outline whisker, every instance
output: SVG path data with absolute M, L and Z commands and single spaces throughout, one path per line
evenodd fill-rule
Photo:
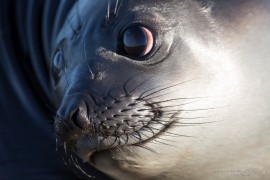
M 127 96 L 131 93 L 128 93 L 127 89 L 127 85 L 131 80 L 137 76 L 142 74 L 142 72 L 141 72 L 139 73 L 138 73 L 134 75 L 127 79 L 123 85 L 124 93 L 125 91 L 126 96 Z
M 81 167 L 80 165 L 79 167 L 79 164 L 75 163 L 79 161 L 75 161 L 72 155 L 69 156 L 71 156 L 71 159 L 76 168 L 85 175 L 90 178 L 92 178 L 92 176 L 85 172 Z
M 106 19 L 106 23 L 108 23 L 110 18 L 110 8 L 111 4 L 110 6 L 110 0 L 108 0 L 107 11 Z
M 168 106 L 164 106 L 158 107 L 161 109 L 173 107 L 178 107 L 190 104 L 192 104 L 199 101 L 200 100 L 196 100 L 196 101 L 189 102 L 177 105 Z
M 84 174 L 90 178 L 94 178 L 94 176 L 92 176 L 84 171 L 82 167 L 80 165 L 76 157 L 73 159 L 75 159 L 74 163 L 79 170 Z
M 84 43 L 84 57 L 89 71 L 92 79 L 95 79 L 95 76 L 89 65 L 88 59 L 87 58 L 86 47 L 86 43 Z
M 186 135 L 176 134 L 178 133 L 172 133 L 167 131 L 163 133 L 166 133 L 163 135 L 169 134 L 170 135 L 174 135 L 180 137 L 185 137 L 198 138 L 198 137 Z
M 64 151 L 67 156 L 67 153 L 66 142 L 64 142 L 63 145 Z
M 163 140 L 164 141 L 172 142 L 175 143 L 176 141 L 171 140 L 159 137 L 156 138 Z
M 179 124 L 188 125 L 197 125 L 210 124 L 215 123 L 220 121 L 208 121 L 206 122 L 196 122 L 188 123 L 178 122 Z
M 152 138 L 148 136 L 141 132 L 140 133 L 146 137 L 148 138 L 146 139 L 148 139 Z
M 174 146 L 174 145 L 162 142 L 156 139 L 152 140 L 155 142 L 157 142 L 161 144 L 173 147 L 177 147 L 178 146 Z
M 104 98 L 97 93 L 89 89 L 87 90 L 86 90 L 85 94 L 89 96 L 90 96 L 90 97 L 97 106 L 104 105 L 104 101 L 103 103 L 99 103 L 95 97 L 96 96 L 100 98 L 100 100 L 104 100 L 102 99 Z
M 121 144 L 121 140 L 124 139 L 120 136 L 118 137 L 119 141 L 118 139 L 118 145 L 116 146 L 121 147 L 122 145 Z
M 68 164 L 71 165 L 72 165 L 71 157 L 69 155 L 68 157 Z
M 108 145 L 109 148 L 115 146 L 113 145 L 117 142 L 118 138 L 116 136 L 115 139 L 113 143 L 109 146 Z
M 111 95 L 111 91 L 109 89 L 108 93 L 108 97 L 109 97 L 115 101 L 116 102 L 120 101 L 118 100 L 114 97 Z
M 193 117 L 189 118 L 180 116 L 173 116 L 175 117 L 167 116 L 163 116 L 160 118 L 164 118 L 162 117 L 167 118 L 179 118 L 179 120 L 187 120 L 200 119 L 209 118 L 213 116 L 196 117 Z M 160 119 L 155 119 L 158 120 Z
M 115 83 L 110 82 L 110 83 L 105 93 L 105 97 L 109 95 L 108 94 L 112 85 L 113 84 Z
M 120 1 L 119 3 L 119 0 L 117 0 L 116 3 L 114 14 L 116 18 L 118 15 L 123 1 L 121 0 Z
M 139 132 L 138 131 L 134 131 L 134 133 L 137 133 L 139 137 L 138 139 L 134 134 L 134 138 L 135 136 L 138 140 L 139 138 L 139 142 L 142 141 L 142 138 Z
M 159 124 L 166 126 L 169 124 L 163 124 L 162 121 L 158 121 L 155 120 L 151 121 L 151 122 Z M 171 123 L 173 121 L 168 121 L 166 122 Z M 163 122 L 165 122 L 164 120 Z
M 174 124 L 170 126 L 174 127 L 194 127 L 199 125 L 197 124 Z
M 186 109 L 180 110 L 184 112 L 187 111 L 199 111 L 212 110 L 220 109 L 222 107 L 219 107 L 215 108 L 209 108 L 195 109 Z
M 208 108 L 202 109 L 204 108 L 200 109 L 186 109 L 172 110 L 168 110 L 162 111 L 164 115 L 165 113 L 165 115 L 172 114 L 176 114 L 174 112 L 176 111 L 180 112 L 178 111 L 185 112 L 196 111 L 200 111 L 215 110 L 220 108 Z M 169 113 L 172 112 L 174 113 Z
M 179 91 L 179 89 L 176 89 L 176 90 L 166 93 L 158 95 L 153 97 L 147 98 L 144 97 L 143 99 L 147 101 L 149 100 L 158 98 L 164 96 L 174 93 Z M 187 98 L 185 99 L 190 99 L 188 98 Z M 183 99 L 184 99 L 184 98 L 183 97 Z
M 129 135 L 127 133 L 126 135 L 126 140 L 124 144 L 125 145 L 128 143 L 129 139 Z M 124 132 L 125 134 L 125 131 Z
M 143 118 L 148 117 L 153 117 L 150 115 L 142 115 L 138 114 L 134 114 L 132 115 L 131 116 L 132 117 L 139 117 Z M 129 116 L 131 115 L 114 115 L 116 116 L 114 117 L 131 117 Z M 127 109 L 130 110 L 132 109 Z
M 161 103 L 174 101 L 181 100 L 197 99 L 207 98 L 205 97 L 194 97 L 190 98 L 177 98 L 160 101 L 157 101 L 150 104 L 157 104 Z
M 118 6 L 119 0 L 116 0 L 115 8 L 114 11 L 114 15 L 116 15 L 118 8 Z
M 132 90 L 128 93 L 130 94 L 140 87 L 144 84 L 149 80 L 154 77 L 152 76 L 146 79 L 146 80 L 139 84 Z
M 221 121 L 214 121 L 200 122 L 182 122 L 172 121 L 158 120 L 154 120 L 151 122 L 156 123 L 158 123 L 163 125 L 167 125 L 168 124 L 163 124 L 162 122 L 166 123 L 170 123 L 178 125 L 182 126 L 180 125 L 197 125 L 210 124 L 219 122 Z
M 151 91 L 164 87 L 168 86 L 168 84 L 164 85 L 162 85 L 152 88 L 151 88 L 141 93 L 140 98 L 145 94 Z
M 61 156 L 61 158 L 65 165 L 68 166 L 68 164 L 65 159 L 64 156 Z
M 155 150 L 151 148 L 141 144 L 134 144 L 134 146 L 138 146 L 139 147 L 147 150 L 153 153 L 158 154 Z
M 148 131 L 148 132 L 151 132 L 153 134 L 153 136 L 155 135 L 154 131 L 149 126 L 143 126 L 142 130 Z M 150 129 L 148 130 L 148 129 Z M 151 130 L 149 131 L 149 130 Z
M 74 164 L 76 168 L 80 170 L 79 166 L 77 166 L 76 162 L 74 160 L 72 155 L 70 155 L 70 159 L 72 160 L 73 164 L 73 166 Z
M 157 108 L 160 109 L 161 109 L 173 107 L 177 107 L 185 105 L 194 103 L 198 101 L 199 100 L 190 102 L 177 105 L 167 106 L 163 106 Z M 150 111 L 154 109 L 149 109 L 143 108 L 145 109 L 139 109 L 140 111 L 144 111 L 149 110 Z M 130 110 L 134 109 L 138 109 L 136 108 L 131 108 Z M 173 109 L 172 111 L 174 111 Z
M 170 125 L 171 126 L 185 127 L 193 126 L 197 126 L 194 124 L 195 125 L 189 124 L 191 125 L 184 124 L 172 123 L 174 124 Z M 159 124 L 165 125 L 167 124 L 162 124 L 162 123 L 158 122 L 154 122 L 154 123 L 158 123 Z
M 143 96 L 142 97 L 143 92 L 140 97 L 140 98 L 144 98 L 143 99 L 157 93 L 168 89 L 174 87 L 187 83 L 192 81 L 194 80 L 190 80 L 186 81 L 172 85 L 164 88 L 162 88 L 151 93 L 147 95 Z

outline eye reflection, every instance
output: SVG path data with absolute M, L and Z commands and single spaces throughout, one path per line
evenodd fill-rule
M 125 55 L 130 56 L 135 58 L 139 58 L 144 56 L 146 55 L 152 50 L 153 46 L 153 36 L 151 32 L 146 28 L 141 26 L 132 26 L 128 28 L 127 28 L 122 35 L 122 48 L 125 54 Z

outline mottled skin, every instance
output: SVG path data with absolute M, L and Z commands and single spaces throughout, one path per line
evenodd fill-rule
M 266 0 L 255 1 L 247 0 L 230 1 L 160 0 L 129 0 L 117 1 L 81 0 L 73 3 L 58 18 L 52 27 L 48 26 L 41 42 L 42 50 L 38 47 L 26 49 L 33 63 L 41 53 L 35 53 L 37 49 L 44 52 L 43 62 L 52 70 L 41 70 L 52 74 L 50 87 L 47 80 L 42 80 L 46 75 L 37 75 L 39 85 L 26 93 L 22 89 L 27 85 L 20 85 L 21 89 L 16 93 L 25 104 L 24 95 L 39 89 L 45 99 L 36 97 L 29 99 L 41 103 L 52 104 L 58 152 L 65 162 L 86 179 L 93 176 L 102 177 L 92 166 L 115 179 L 214 179 L 270 179 L 270 144 L 270 116 L 269 105 L 270 84 L 268 80 L 270 65 L 270 18 L 269 14 L 270 2 Z M 151 30 L 154 36 L 154 47 L 150 54 L 142 59 L 131 58 L 122 53 L 119 37 L 122 31 L 132 24 L 140 24 Z M 54 59 L 60 50 L 63 62 L 59 63 Z M 39 122 L 36 117 L 45 117 L 36 111 L 35 122 Z M 36 75 L 41 66 L 33 65 Z M 35 44 L 28 35 L 27 39 L 31 46 Z M 1 43 L 1 52 L 7 52 L 4 47 Z M 12 59 L 10 55 L 6 55 L 4 60 Z M 29 102 L 27 108 L 35 108 Z M 1 63 L 2 70 L 7 63 Z M 13 74 L 6 70 L 3 74 Z M 46 84 L 53 90 L 46 89 Z

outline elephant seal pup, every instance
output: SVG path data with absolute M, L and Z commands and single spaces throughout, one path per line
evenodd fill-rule
M 55 90 L 57 111 L 55 125 L 57 136 L 57 145 L 68 163 L 73 164 L 90 178 L 92 173 L 76 159 L 79 159 L 116 179 L 243 179 L 247 175 L 252 179 L 269 179 L 268 169 L 270 171 L 269 156 L 270 125 L 269 116 L 269 90 L 270 84 L 267 80 L 269 75 L 269 22 L 269 14 L 262 8 L 270 5 L 265 1 L 255 4 L 249 1 L 235 3 L 231 1 L 214 3 L 210 8 L 197 1 L 189 0 L 178 1 L 172 0 L 164 1 L 158 0 L 92 1 L 82 0 L 77 2 L 59 33 L 54 45 L 55 49 L 52 59 L 52 70 Z

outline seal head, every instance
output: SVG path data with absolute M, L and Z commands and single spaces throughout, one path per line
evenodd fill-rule
M 56 49 L 52 59 L 52 71 L 54 76 L 55 88 L 58 110 L 55 125 L 57 136 L 58 146 L 63 147 L 68 151 L 75 154 L 84 161 L 117 178 L 121 174 L 140 173 L 142 177 L 155 176 L 161 173 L 154 169 L 144 168 L 146 164 L 144 158 L 153 162 L 159 156 L 156 149 L 159 147 L 164 148 L 174 136 L 182 136 L 169 130 L 178 123 L 185 105 L 194 102 L 197 97 L 193 96 L 188 93 L 181 93 L 180 89 L 188 86 L 194 78 L 189 75 L 196 71 L 200 74 L 201 68 L 193 54 L 189 51 L 188 42 L 191 35 L 201 44 L 215 41 L 214 35 L 215 31 L 208 14 L 202 10 L 198 3 L 190 1 L 147 1 L 116 1 L 112 3 L 96 1 L 80 1 L 70 14 L 69 20 L 59 33 L 56 44 Z M 162 166 L 162 172 L 170 167 Z M 199 36 L 196 32 L 202 32 L 203 36 Z
M 236 101 L 243 90 L 243 86 L 237 86 L 241 78 L 240 68 L 236 66 L 236 61 L 225 52 L 226 48 L 220 46 L 218 37 L 222 37 L 217 29 L 216 24 L 209 10 L 196 1 L 189 0 L 179 1 L 172 0 L 164 1 L 159 0 L 113 1 L 78 1 L 69 15 L 68 20 L 58 34 L 55 44 L 55 50 L 52 56 L 52 70 L 54 81 L 57 111 L 55 124 L 58 148 L 62 150 L 67 162 L 71 162 L 86 174 L 91 174 L 77 162 L 78 158 L 117 179 L 143 179 L 182 178 L 194 177 L 209 173 L 205 166 L 213 164 L 223 166 L 223 155 L 215 152 L 224 152 L 234 160 L 238 151 L 230 149 L 230 144 L 235 137 L 247 138 L 247 133 L 234 134 L 227 138 L 229 133 L 224 127 L 234 128 L 237 133 L 240 126 L 233 123 L 242 122 L 246 126 L 253 121 L 245 122 L 237 116 L 239 109 L 235 102 L 231 108 L 223 108 L 227 103 Z M 193 173 L 190 169 L 201 169 L 200 173 Z M 230 119 L 221 125 L 216 121 Z M 219 115 L 229 111 L 231 116 Z M 221 146 L 221 138 L 227 146 Z M 238 149 L 244 149 L 243 144 Z M 236 118 L 240 121 L 231 121 Z

